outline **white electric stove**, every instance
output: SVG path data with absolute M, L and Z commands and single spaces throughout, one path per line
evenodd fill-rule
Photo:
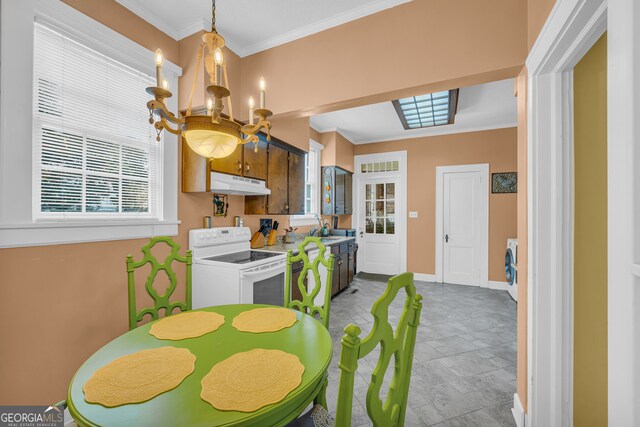
M 194 309 L 211 306 L 230 304 L 261 304 L 284 305 L 284 286 L 286 262 L 286 254 L 274 252 L 250 249 L 251 231 L 246 227 L 218 227 L 209 229 L 195 229 L 189 231 L 189 247 L 193 255 L 192 278 L 192 305 Z

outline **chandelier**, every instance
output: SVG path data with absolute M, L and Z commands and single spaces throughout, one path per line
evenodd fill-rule
M 165 129 L 172 134 L 181 134 L 191 149 L 201 156 L 211 159 L 229 156 L 236 148 L 238 144 L 254 143 L 256 153 L 259 139 L 257 133 L 264 129 L 267 133 L 267 140 L 270 140 L 271 123 L 267 119 L 273 113 L 265 108 L 265 97 L 266 85 L 263 77 L 259 82 L 259 108 L 254 110 L 254 99 L 249 97 L 249 124 L 244 124 L 234 119 L 226 67 L 222 52 L 225 42 L 224 38 L 217 33 L 215 23 L 215 0 L 212 0 L 212 22 L 211 31 L 203 34 L 196 62 L 196 72 L 191 90 L 188 107 L 185 113 L 179 117 L 170 112 L 164 100 L 173 96 L 168 89 L 166 80 L 162 80 L 162 71 L 163 55 L 161 49 L 155 51 L 156 85 L 145 90 L 155 98 L 147 103 L 150 114 L 149 122 L 154 125 L 157 133 L 157 140 L 160 141 L 160 134 Z M 206 114 L 192 114 L 192 102 L 203 54 L 206 49 L 204 64 L 210 83 L 205 90 L 212 97 L 207 100 Z M 223 101 L 226 97 L 229 115 L 223 115 Z M 171 127 L 170 123 L 177 125 L 175 129 Z M 158 120 L 154 120 L 154 114 L 158 116 Z M 253 119 L 257 116 L 257 122 Z

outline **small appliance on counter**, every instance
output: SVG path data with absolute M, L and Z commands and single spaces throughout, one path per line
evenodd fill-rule
M 345 229 L 335 228 L 331 230 L 331 235 L 338 236 L 351 237 L 355 237 L 356 235 L 356 230 L 354 229 Z

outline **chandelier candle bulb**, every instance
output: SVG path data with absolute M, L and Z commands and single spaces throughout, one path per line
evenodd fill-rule
M 223 82 L 222 71 L 223 56 L 222 52 L 220 48 L 216 48 L 214 53 L 215 69 L 215 75 L 216 85 L 220 86 L 224 86 Z
M 211 115 L 212 113 L 213 106 L 213 102 L 211 98 L 210 97 L 207 101 L 207 115 Z
M 163 81 L 162 76 L 162 71 L 163 55 L 162 50 L 158 48 L 155 52 L 154 56 L 156 68 L 156 86 L 160 88 Z
M 168 83 L 166 79 L 164 81 L 163 79 L 162 86 L 164 89 L 168 89 Z
M 249 124 L 252 125 L 254 124 L 254 101 L 253 97 L 249 97 L 248 105 L 249 107 Z
M 266 82 L 265 80 L 262 76 L 259 81 L 260 95 L 260 109 L 265 109 L 265 102 Z

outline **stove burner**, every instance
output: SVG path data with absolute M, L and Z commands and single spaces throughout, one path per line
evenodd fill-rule
M 281 255 L 283 254 L 279 253 L 271 252 L 251 251 L 242 251 L 228 254 L 210 257 L 203 258 L 203 260 L 210 261 L 224 262 L 228 263 L 237 264 L 246 264 L 252 262 L 259 261 L 268 258 Z

